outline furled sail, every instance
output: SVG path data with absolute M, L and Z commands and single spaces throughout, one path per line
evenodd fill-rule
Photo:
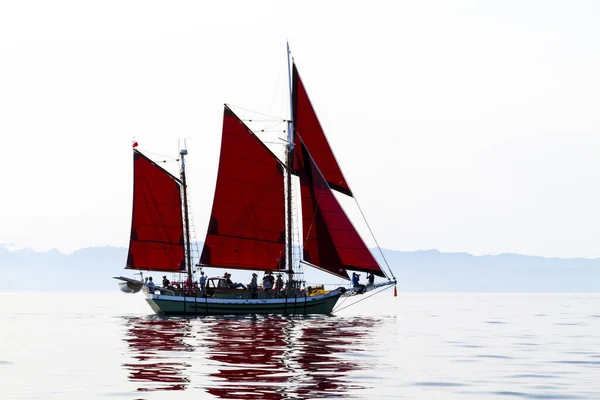
M 292 89 L 292 98 L 293 116 L 296 133 L 300 135 L 309 152 L 315 161 L 328 184 L 330 188 L 352 197 L 352 193 L 342 173 L 317 117 L 300 77 L 295 65 L 293 66 Z M 300 148 L 296 148 L 295 157 L 299 157 Z
M 200 260 L 202 264 L 226 268 L 261 270 L 275 270 L 285 267 L 285 218 L 283 169 L 281 163 L 274 155 L 226 105 L 225 105 L 220 160 L 212 211 L 207 234 Z
M 134 148 L 134 179 L 132 223 L 129 250 L 126 268 L 163 271 L 179 271 L 185 269 L 184 254 L 183 223 L 181 205 L 180 181 Z
M 307 262 L 341 277 L 348 279 L 346 269 L 369 272 L 382 277 L 385 276 L 377 262 L 344 212 L 304 144 L 297 137 L 297 146 L 301 150 L 297 154 L 298 173 L 301 188 L 304 248 L 303 259 Z

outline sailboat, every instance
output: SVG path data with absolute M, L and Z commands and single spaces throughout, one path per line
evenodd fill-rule
M 390 268 L 385 272 L 366 245 L 337 200 L 334 191 L 351 198 L 353 194 L 338 164 L 311 103 L 288 47 L 288 68 L 291 116 L 287 122 L 287 136 L 284 160 L 280 160 L 228 105 L 224 106 L 222 136 L 219 165 L 211 215 L 203 248 L 197 265 L 192 262 L 185 158 L 188 154 L 186 148 L 180 151 L 181 174 L 177 178 L 134 147 L 134 184 L 132 225 L 126 269 L 139 271 L 140 279 L 117 276 L 122 291 L 129 293 L 144 292 L 147 303 L 159 315 L 292 314 L 331 314 L 339 299 L 394 287 L 396 280 Z M 263 285 L 251 284 L 248 288 L 232 286 L 228 274 L 208 278 L 204 287 L 197 287 L 198 272 L 204 267 L 262 272 L 269 277 Z M 365 272 L 372 275 L 367 285 L 342 285 L 327 291 L 323 285 L 307 286 L 302 273 L 304 267 L 317 269 L 349 281 L 349 273 Z M 183 282 L 163 287 L 143 279 L 143 271 L 179 272 L 186 276 Z M 271 274 L 286 275 L 285 283 L 273 286 Z M 300 196 L 294 195 L 293 180 L 299 180 Z M 302 221 L 295 223 L 293 212 L 301 209 Z M 294 241 L 294 237 L 302 237 L 301 245 Z M 375 283 L 375 275 L 385 279 Z

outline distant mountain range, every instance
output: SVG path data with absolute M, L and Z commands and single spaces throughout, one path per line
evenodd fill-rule
M 383 250 L 385 257 L 398 281 L 398 289 L 402 292 L 562 292 L 585 293 L 600 292 L 600 259 L 572 258 L 568 259 L 539 257 L 510 254 L 475 256 L 465 253 L 444 253 L 434 250 L 408 252 L 389 250 Z M 47 252 L 37 252 L 30 249 L 12 250 L 0 244 L 0 291 L 26 290 L 45 291 L 117 291 L 117 286 L 113 276 L 132 276 L 132 272 L 123 270 L 128 249 L 110 246 L 85 248 L 66 255 L 54 249 Z M 326 278 L 324 274 L 307 272 L 306 281 Z M 240 281 L 244 282 L 246 272 L 237 271 Z M 340 283 L 339 279 L 333 278 L 329 283 Z M 381 260 L 378 250 L 374 255 Z M 160 273 L 154 273 L 156 281 Z

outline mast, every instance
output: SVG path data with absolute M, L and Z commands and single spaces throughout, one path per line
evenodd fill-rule
M 191 282 L 192 277 L 191 254 L 190 234 L 189 221 L 188 206 L 187 195 L 187 189 L 185 169 L 185 162 L 184 158 L 188 153 L 185 148 L 180 150 L 181 162 L 181 169 L 180 173 L 183 189 L 183 211 L 184 215 L 185 237 L 185 244 L 186 258 L 188 278 Z
M 289 47 L 289 43 L 286 43 L 287 47 L 287 59 L 289 83 L 290 109 L 290 117 L 288 121 L 288 131 L 286 159 L 286 175 L 287 191 L 286 195 L 287 233 L 288 238 L 287 247 L 288 279 L 288 288 L 292 288 L 293 274 L 293 239 L 292 234 L 293 230 L 292 223 L 292 193 L 291 178 L 293 166 L 293 161 L 292 159 L 294 147 L 294 119 L 293 108 L 292 77 L 290 61 L 291 54 Z

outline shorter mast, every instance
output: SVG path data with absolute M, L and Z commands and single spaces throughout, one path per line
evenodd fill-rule
M 188 210 L 187 189 L 185 169 L 185 162 L 184 158 L 188 153 L 186 149 L 180 149 L 181 163 L 181 169 L 180 174 L 182 183 L 183 191 L 183 211 L 185 231 L 185 238 L 186 242 L 185 245 L 188 280 L 192 281 L 191 249 L 190 238 L 189 215 Z
M 288 131 L 287 140 L 288 140 L 286 156 L 286 181 L 287 185 L 286 202 L 287 224 L 287 234 L 288 238 L 287 247 L 288 277 L 288 290 L 293 287 L 293 280 L 294 276 L 293 265 L 293 239 L 292 234 L 293 230 L 292 223 L 292 195 L 291 178 L 293 166 L 294 136 L 294 124 L 293 103 L 292 82 L 292 78 L 290 60 L 291 55 L 289 47 L 289 43 L 287 43 L 287 59 L 289 83 L 290 107 L 290 118 L 288 121 Z

